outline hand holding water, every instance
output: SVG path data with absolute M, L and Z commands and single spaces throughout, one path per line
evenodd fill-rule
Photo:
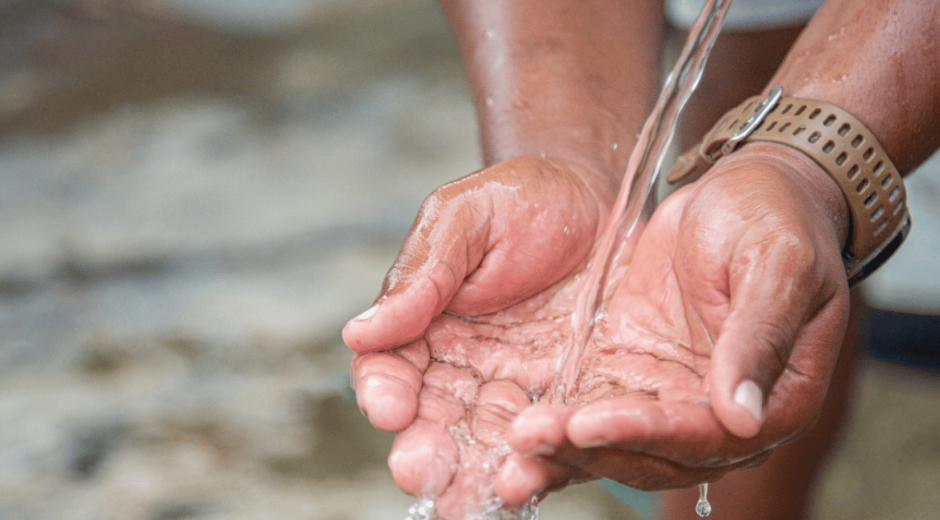
M 516 306 L 511 318 L 524 323 L 532 319 L 533 306 L 552 298 L 543 292 L 585 261 L 613 201 L 615 186 L 593 171 L 561 159 L 522 156 L 481 171 L 442 187 L 427 199 L 386 281 L 375 306 L 345 327 L 344 339 L 357 354 L 352 365 L 352 379 L 361 408 L 375 427 L 388 431 L 403 431 L 415 422 L 411 429 L 400 435 L 390 462 L 401 487 L 415 495 L 431 491 L 440 496 L 450 483 L 457 456 L 452 433 L 466 436 L 479 408 L 485 416 L 489 395 L 501 408 L 529 405 L 527 393 L 502 382 L 481 379 L 474 368 L 445 361 L 450 345 L 433 331 L 447 330 L 448 323 L 465 323 L 453 315 L 482 316 Z M 501 434 L 516 411 L 494 414 L 490 433 L 472 432 L 489 441 L 475 445 L 481 456 L 504 445 Z M 536 386 L 544 387 L 553 377 L 549 360 L 537 376 L 543 378 Z M 521 358 L 528 353 L 512 345 L 501 352 Z M 408 446 L 425 446 L 424 459 Z M 410 459 L 395 455 L 410 452 Z M 446 498 L 438 507 L 447 509 Z M 470 352 L 485 355 L 481 348 Z
M 848 292 L 840 252 L 845 235 L 845 202 L 825 174 L 807 158 L 778 145 L 751 145 L 719 163 L 705 179 L 676 193 L 659 208 L 641 236 L 628 269 L 610 297 L 582 367 L 582 382 L 593 372 L 643 382 L 654 399 L 638 400 L 635 395 L 581 400 L 582 406 L 536 405 L 523 412 L 506 435 L 516 452 L 508 462 L 524 464 L 528 485 L 514 488 L 515 498 L 565 481 L 558 468 L 567 468 L 569 476 L 607 477 L 643 489 L 682 487 L 717 478 L 729 470 L 760 462 L 772 448 L 799 435 L 813 424 L 821 406 L 847 320 Z M 643 333 L 627 338 L 628 324 L 647 316 L 642 324 L 655 340 L 653 348 L 644 345 Z M 676 382 L 685 368 L 688 394 L 675 394 Z M 656 379 L 672 371 L 666 386 Z

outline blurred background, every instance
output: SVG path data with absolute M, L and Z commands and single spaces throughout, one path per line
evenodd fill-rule
M 401 520 L 412 500 L 395 487 L 384 464 L 392 436 L 374 431 L 357 410 L 348 382 L 349 355 L 339 336 L 344 321 L 369 307 L 423 197 L 442 183 L 479 168 L 474 117 L 453 42 L 433 2 L 422 0 L 0 0 L 0 519 L 220 519 Z M 824 483 L 817 519 L 928 519 L 940 512 L 940 384 L 937 374 L 940 328 L 930 315 L 940 313 L 940 166 L 926 167 L 909 182 L 915 231 L 896 260 L 868 284 L 874 315 L 870 353 L 863 362 L 853 419 Z M 595 483 L 553 495 L 542 506 L 542 519 L 619 519 L 649 517 L 654 496 L 637 493 L 627 508 Z

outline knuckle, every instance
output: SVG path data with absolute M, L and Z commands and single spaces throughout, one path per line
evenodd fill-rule
M 776 248 L 780 251 L 780 272 L 788 275 L 785 279 L 786 284 L 781 289 L 786 297 L 798 297 L 797 291 L 805 293 L 807 287 L 818 286 L 821 280 L 821 262 L 820 253 L 817 249 L 814 242 L 807 236 L 787 233 Z
M 788 250 L 790 254 L 790 260 L 794 266 L 798 268 L 798 272 L 804 272 L 812 269 L 817 264 L 818 256 L 816 249 L 808 238 L 804 237 L 792 237 L 787 242 Z

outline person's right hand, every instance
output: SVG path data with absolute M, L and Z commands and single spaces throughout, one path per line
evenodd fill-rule
M 426 199 L 371 309 L 347 323 L 342 334 L 346 343 L 357 355 L 387 351 L 370 357 L 367 363 L 355 362 L 353 378 L 360 406 L 377 429 L 399 431 L 407 427 L 416 415 L 416 394 L 421 385 L 422 363 L 405 349 L 394 352 L 422 338 L 432 320 L 443 312 L 466 316 L 481 316 L 503 309 L 545 290 L 584 263 L 608 214 L 617 188 L 614 177 L 568 160 L 531 156 L 521 156 L 481 170 L 439 188 Z

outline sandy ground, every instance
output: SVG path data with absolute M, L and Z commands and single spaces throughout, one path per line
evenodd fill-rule
M 403 518 L 411 500 L 395 487 L 384 464 L 392 437 L 373 430 L 357 410 L 346 380 L 349 355 L 338 335 L 344 321 L 368 307 L 422 198 L 435 187 L 478 167 L 473 114 L 450 37 L 431 2 L 277 2 L 260 23 L 249 2 L 221 17 L 205 2 L 155 2 L 144 12 L 114 2 L 8 1 L 0 7 L 0 21 L 17 30 L 0 31 L 0 336 L 0 519 L 252 519 L 371 520 Z M 863 365 L 854 420 L 824 482 L 817 517 L 821 519 L 929 519 L 940 509 L 940 382 L 868 359 Z M 640 517 L 592 483 L 553 496 L 542 506 L 542 518 L 620 519 Z M 650 497 L 640 496 L 637 505 L 648 508 Z

